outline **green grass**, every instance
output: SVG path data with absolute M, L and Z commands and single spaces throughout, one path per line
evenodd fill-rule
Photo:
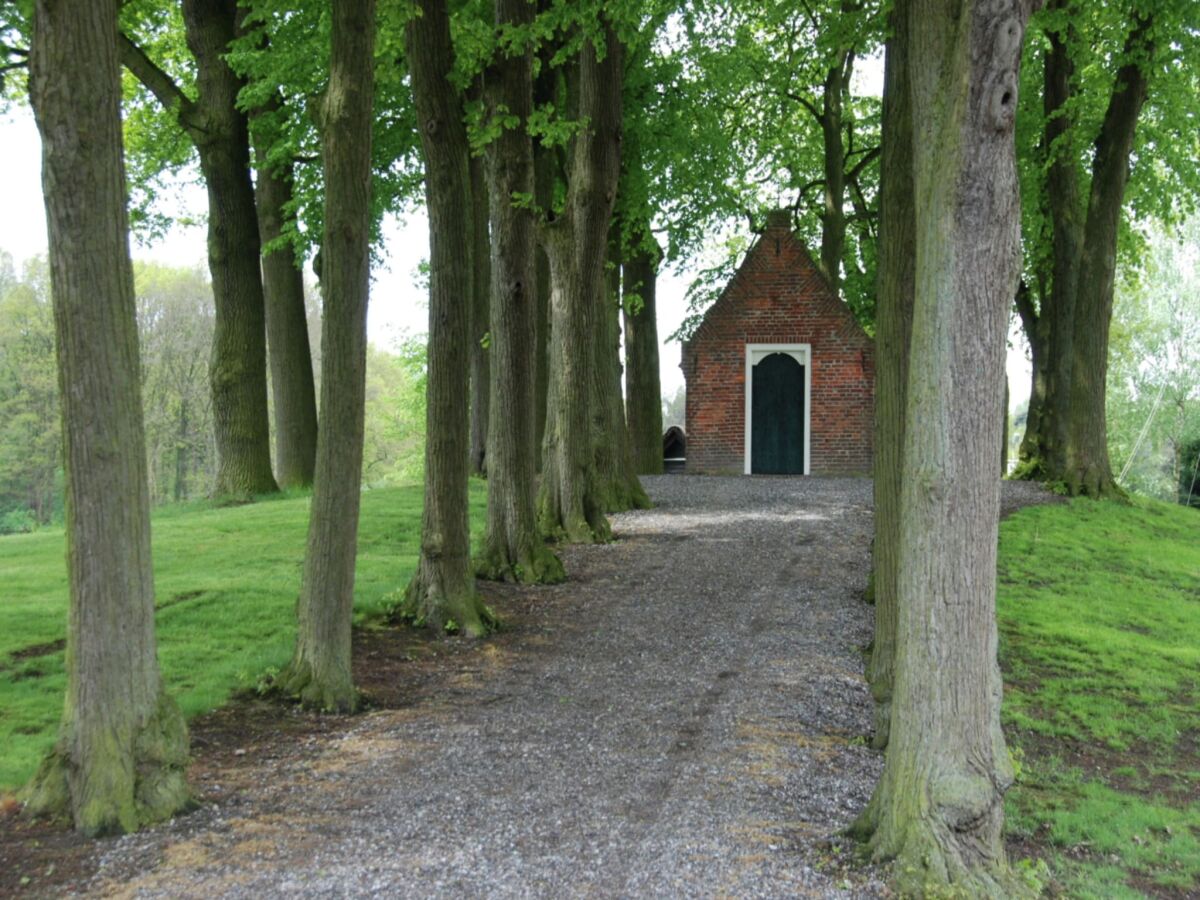
M 225 509 L 198 502 L 156 510 L 153 525 L 159 659 L 166 682 L 189 718 L 224 704 L 233 692 L 254 685 L 264 672 L 284 665 L 290 656 L 295 630 L 294 607 L 299 588 L 310 498 L 301 494 Z M 11 789 L 26 781 L 53 740 L 66 688 L 62 649 L 14 660 L 14 652 L 61 640 L 65 634 L 68 589 L 61 529 L 0 538 L 0 569 L 4 591 L 0 603 L 0 789 Z M 419 545 L 422 487 L 408 486 L 364 492 L 359 533 L 354 611 L 358 622 L 383 613 L 388 595 L 406 584 L 415 566 Z M 472 522 L 481 522 L 485 487 L 472 482 Z
M 1001 527 L 999 616 L 1006 687 L 1004 717 L 1011 744 L 1022 758 L 1021 775 L 1006 804 L 1010 831 L 1035 845 L 1067 896 L 1100 898 L 1140 896 L 1143 888 L 1188 892 L 1200 884 L 1200 648 L 1200 512 L 1143 500 L 1130 505 L 1077 501 L 1067 505 L 1029 508 L 1006 520 Z M 299 495 L 229 509 L 194 503 L 158 510 L 154 518 L 159 654 L 166 680 L 189 717 L 208 711 L 287 661 L 291 648 L 309 499 Z M 53 738 L 65 686 L 62 650 L 16 659 L 13 652 L 61 640 L 65 628 L 66 580 L 61 530 L 0 538 L 0 570 L 5 591 L 0 608 L 0 788 L 14 788 L 26 779 Z M 365 492 L 360 527 L 355 610 L 359 621 L 380 615 L 389 594 L 406 583 L 417 558 L 421 488 L 403 487 Z M 483 486 L 472 485 L 473 518 L 478 523 L 483 509 Z
M 1004 522 L 1001 529 L 998 612 L 1005 683 L 1004 721 L 1012 744 L 1025 752 L 1023 772 L 1006 805 L 1010 832 L 1049 848 L 1049 866 L 1067 894 L 1073 897 L 1133 897 L 1155 889 L 1196 890 L 1200 884 L 1200 764 L 1195 751 L 1200 732 L 1200 512 L 1152 501 L 1136 500 L 1131 504 L 1084 502 L 1026 509 Z

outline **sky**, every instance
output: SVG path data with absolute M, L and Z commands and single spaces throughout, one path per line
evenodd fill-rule
M 422 209 L 402 219 L 390 215 L 383 225 L 383 250 L 385 264 L 374 269 L 368 313 L 368 338 L 379 347 L 391 347 L 400 336 L 427 333 L 428 300 L 415 275 L 420 263 L 428 257 L 428 223 Z M 15 108 L 0 116 L 0 249 L 12 255 L 19 272 L 23 260 L 46 252 L 46 232 L 40 180 L 40 142 L 33 118 L 27 109 Z M 133 258 L 186 268 L 206 264 L 206 238 L 204 226 L 174 227 L 164 239 L 149 247 L 132 240 L 131 247 Z M 663 272 L 658 283 L 659 333 L 663 336 L 673 333 L 686 315 L 687 278 Z M 678 343 L 659 346 L 663 393 L 669 397 L 683 384 Z M 179 211 L 196 222 L 205 213 L 206 199 L 202 184 L 188 184 L 179 192 L 187 209 Z
M 382 255 L 386 264 L 374 268 L 368 319 L 368 338 L 379 347 L 391 347 L 399 337 L 427 332 L 427 298 L 414 273 L 428 254 L 427 220 L 422 210 L 401 219 L 391 216 L 384 222 Z M 0 116 L 0 251 L 11 253 L 19 271 L 23 260 L 46 252 L 46 231 L 40 184 L 40 140 L 30 112 L 16 106 Z M 671 397 L 683 384 L 680 344 L 661 342 L 678 328 L 687 313 L 685 296 L 692 277 L 690 271 L 660 273 L 657 286 L 658 330 L 660 337 L 660 373 L 663 397 Z M 202 226 L 176 227 L 151 247 L 132 241 L 132 257 L 185 268 L 206 264 L 205 230 Z M 1029 396 L 1029 367 L 1018 327 L 1008 357 L 1011 408 L 1015 408 Z M 196 220 L 203 217 L 206 203 L 203 187 L 192 183 L 180 192 L 187 209 L 181 211 Z

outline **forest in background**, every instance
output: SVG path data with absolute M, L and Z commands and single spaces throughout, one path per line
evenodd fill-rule
M 1200 460 L 1200 219 L 1192 218 L 1178 229 L 1153 228 L 1139 267 L 1127 267 L 1117 285 L 1108 398 L 1110 448 L 1123 485 L 1133 493 L 1200 506 L 1196 475 Z M 135 269 L 151 496 L 155 505 L 211 496 L 216 462 L 206 369 L 212 334 L 211 282 L 203 267 L 183 268 L 138 262 Z M 62 521 L 62 474 L 52 311 L 44 256 L 28 260 L 18 272 L 10 255 L 0 250 L 0 534 L 22 533 Z M 367 487 L 420 481 L 423 473 L 425 410 L 425 336 L 405 336 L 394 350 L 372 346 L 368 352 L 363 479 Z M 310 288 L 305 294 L 316 378 L 320 373 L 319 295 Z M 662 397 L 663 427 L 684 426 L 684 390 Z M 1014 410 L 1009 437 L 1010 459 L 1015 462 L 1024 427 L 1027 404 Z
M 204 267 L 183 268 L 137 262 L 135 280 L 150 496 L 155 505 L 211 497 L 215 485 L 216 459 L 208 369 L 213 327 L 212 285 Z M 0 535 L 29 532 L 46 525 L 62 525 L 63 471 L 52 309 L 46 260 L 41 256 L 28 260 L 18 272 L 10 255 L 0 250 Z M 371 346 L 368 352 L 363 481 L 367 488 L 421 480 L 425 419 L 425 347 L 423 337 L 403 337 L 392 350 Z M 306 291 L 307 318 L 317 379 L 320 372 L 320 314 L 318 294 Z

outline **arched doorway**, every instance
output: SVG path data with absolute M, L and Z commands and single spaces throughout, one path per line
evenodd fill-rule
M 750 345 L 747 349 L 747 377 L 746 470 L 747 474 L 805 474 L 807 470 L 808 422 L 808 346 L 775 347 Z

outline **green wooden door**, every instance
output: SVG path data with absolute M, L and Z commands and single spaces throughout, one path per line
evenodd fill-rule
M 752 367 L 751 472 L 755 474 L 804 474 L 804 451 L 806 412 L 804 404 L 805 384 L 805 367 L 787 353 L 772 353 Z

